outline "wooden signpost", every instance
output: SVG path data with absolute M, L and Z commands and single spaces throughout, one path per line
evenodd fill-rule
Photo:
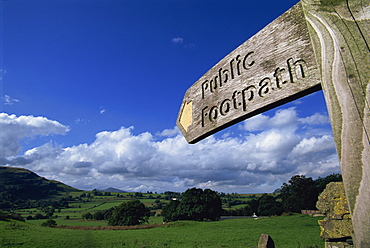
M 189 143 L 195 143 L 222 129 L 255 115 L 306 95 L 323 88 L 339 157 L 346 193 L 351 211 L 356 247 L 370 247 L 370 47 L 370 0 L 302 0 L 220 61 L 188 89 L 184 97 L 177 120 L 177 125 Z

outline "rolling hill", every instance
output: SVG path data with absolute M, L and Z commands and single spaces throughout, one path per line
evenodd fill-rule
M 24 201 L 50 199 L 56 196 L 67 193 L 65 192 L 79 191 L 79 190 L 69 186 L 57 181 L 49 180 L 39 176 L 35 173 L 23 168 L 8 167 L 0 166 L 0 209 L 7 208 L 10 206 L 16 206 L 24 202 Z

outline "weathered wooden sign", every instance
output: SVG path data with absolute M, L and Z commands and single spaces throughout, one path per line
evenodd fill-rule
M 370 110 L 370 0 L 303 0 L 301 1 L 309 28 L 310 35 L 320 70 L 322 81 L 322 86 L 330 118 L 344 182 L 347 197 L 351 213 L 354 232 L 355 247 L 370 247 Z
M 194 143 L 216 132 L 242 120 L 303 96 L 321 89 L 320 74 L 316 65 L 315 58 L 301 4 L 297 4 L 221 60 L 188 89 L 182 103 L 177 122 L 178 126 L 189 143 Z
M 177 125 L 189 143 L 194 143 L 222 129 L 247 118 L 320 89 L 322 84 L 331 122 L 353 224 L 355 247 L 370 247 L 370 73 L 370 0 L 303 0 L 271 23 L 220 61 L 188 89 L 183 100 L 177 120 Z

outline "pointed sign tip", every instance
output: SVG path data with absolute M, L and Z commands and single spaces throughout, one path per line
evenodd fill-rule
M 188 128 L 192 123 L 192 101 L 189 102 L 184 104 L 182 110 L 179 120 L 179 122 L 185 131 L 187 132 Z

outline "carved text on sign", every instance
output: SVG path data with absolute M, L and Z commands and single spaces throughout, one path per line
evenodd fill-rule
M 186 92 L 181 105 L 177 123 L 179 128 L 189 143 L 195 143 L 202 139 L 227 127 L 258 114 L 321 89 L 320 72 L 317 66 L 315 56 L 310 38 L 308 34 L 308 27 L 300 4 L 298 4 L 285 13 L 227 55 L 194 83 Z
M 287 63 L 286 67 L 278 67 L 273 74 L 273 78 L 265 77 L 258 82 L 253 83 L 246 82 L 242 84 L 240 90 L 235 90 L 229 98 L 226 98 L 220 101 L 218 105 L 210 106 L 207 105 L 202 108 L 202 127 L 204 127 L 207 121 L 213 122 L 232 111 L 238 110 L 243 111 L 248 111 L 248 106 L 256 97 L 263 97 L 268 94 L 272 94 L 274 90 L 282 90 L 284 84 L 293 83 L 299 83 L 299 80 L 305 78 L 308 74 L 308 68 L 305 61 L 301 59 L 294 61 L 291 57 L 285 62 Z M 210 91 L 211 93 L 218 88 L 215 86 L 222 87 L 222 76 L 217 76 L 210 81 L 206 80 L 202 85 L 202 95 L 204 99 L 205 88 L 206 90 L 209 85 L 213 85 Z M 233 71 L 232 63 L 230 63 L 230 70 Z M 207 87 L 203 87 L 206 82 L 209 83 Z M 252 61 L 250 65 L 251 67 L 256 61 Z M 239 67 L 237 67 L 238 75 L 240 71 Z M 219 71 L 226 71 L 221 68 Z M 246 68 L 243 63 L 244 70 Z M 254 52 L 246 54 L 249 55 Z
M 229 62 L 229 67 L 227 68 L 221 68 L 218 70 L 218 74 L 213 77 L 214 78 L 205 80 L 202 84 L 202 98 L 204 99 L 206 94 L 208 93 L 212 93 L 225 84 L 230 80 L 228 79 L 233 79 L 236 77 L 234 76 L 239 76 L 242 74 L 242 70 L 248 70 L 256 62 L 253 60 L 249 61 L 251 56 L 254 52 L 253 51 L 248 53 L 243 57 L 239 54 Z

